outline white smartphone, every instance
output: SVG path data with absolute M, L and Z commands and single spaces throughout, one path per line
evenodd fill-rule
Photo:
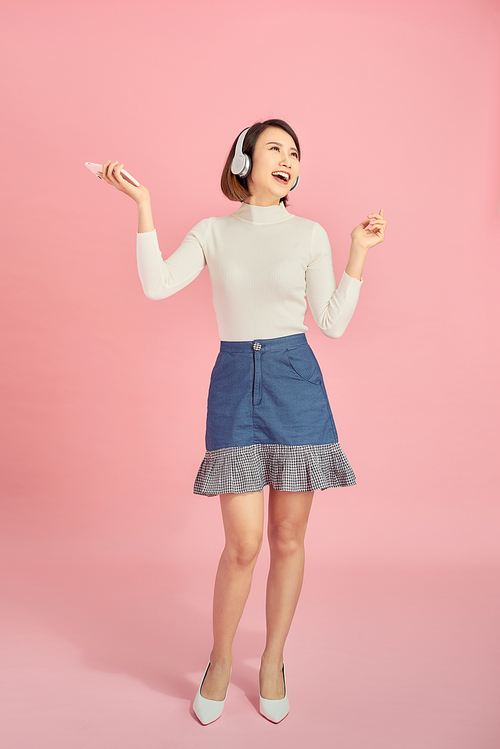
M 100 179 L 104 179 L 97 173 L 103 171 L 103 164 L 99 164 L 90 162 L 85 162 L 85 166 L 86 166 Z M 126 171 L 123 168 L 120 173 L 123 177 L 136 186 L 140 186 L 140 183 L 131 175 Z

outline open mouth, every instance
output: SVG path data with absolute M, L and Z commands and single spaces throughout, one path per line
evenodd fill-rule
M 274 179 L 282 184 L 286 184 L 289 182 L 290 176 L 288 173 L 284 172 L 277 171 L 277 172 L 272 173 L 272 175 Z

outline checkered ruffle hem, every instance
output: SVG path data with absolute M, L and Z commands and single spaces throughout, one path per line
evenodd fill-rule
M 262 490 L 265 485 L 272 484 L 276 490 L 291 491 L 311 491 L 356 484 L 356 477 L 339 443 L 320 445 L 302 445 L 258 444 L 223 448 L 206 452 L 195 479 L 193 493 L 210 496 L 226 493 L 237 493 Z

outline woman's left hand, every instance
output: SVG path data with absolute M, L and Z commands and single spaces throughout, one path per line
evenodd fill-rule
M 366 251 L 377 244 L 383 241 L 385 232 L 386 222 L 383 217 L 383 208 L 380 208 L 380 214 L 373 213 L 368 215 L 368 219 L 359 224 L 351 233 L 351 238 L 354 243 Z

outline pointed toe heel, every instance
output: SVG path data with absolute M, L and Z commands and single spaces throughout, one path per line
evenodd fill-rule
M 196 715 L 202 724 L 206 725 L 215 721 L 222 715 L 227 695 L 227 689 L 226 692 L 226 696 L 223 701 L 217 700 L 212 700 L 205 698 L 201 695 L 201 690 L 209 668 L 211 663 L 209 662 L 197 693 L 194 699 L 193 705 L 193 709 Z M 231 666 L 230 675 L 231 679 L 232 668 Z
M 259 685 L 260 713 L 269 720 L 275 723 L 278 723 L 288 715 L 290 709 L 289 704 L 286 687 L 284 663 L 282 669 L 283 677 L 283 681 L 285 690 L 285 694 L 284 698 L 275 700 L 263 698 L 260 693 L 260 683 Z

